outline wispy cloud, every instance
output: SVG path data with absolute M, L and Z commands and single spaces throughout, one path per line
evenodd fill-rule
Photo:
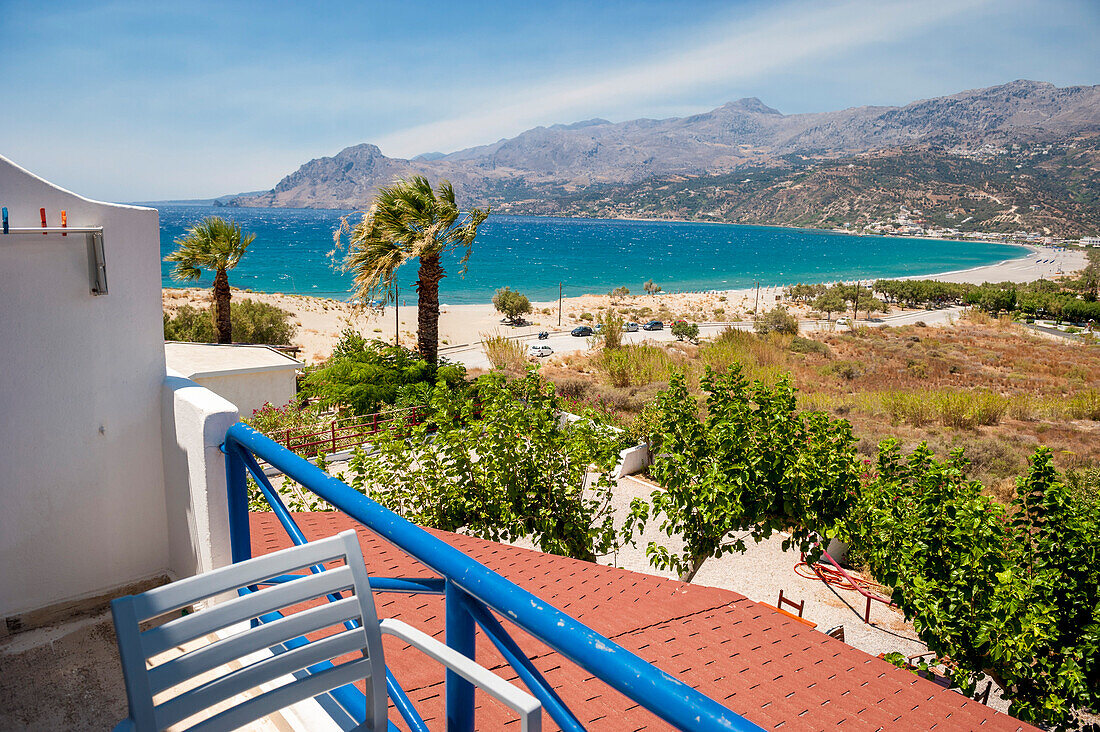
M 986 4 L 989 0 L 934 0 L 917 4 L 876 0 L 852 0 L 826 3 L 801 1 L 777 4 L 747 20 L 702 27 L 677 51 L 618 69 L 603 69 L 572 77 L 544 79 L 521 91 L 512 86 L 496 90 L 476 112 L 425 123 L 381 136 L 376 141 L 388 155 L 407 156 L 430 150 L 447 151 L 490 142 L 551 121 L 571 121 L 650 101 L 666 103 L 672 95 L 743 84 L 803 63 L 840 55 L 872 44 L 896 42 Z

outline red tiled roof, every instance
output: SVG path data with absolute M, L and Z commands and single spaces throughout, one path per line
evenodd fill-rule
M 433 534 L 648 661 L 766 729 L 817 730 L 836 727 L 855 730 L 1032 730 L 1028 725 L 846 645 L 776 611 L 731 591 L 692 585 L 432 529 Z M 593 730 L 661 730 L 669 727 L 647 711 L 506 621 L 505 627 L 586 728 Z M 317 539 L 351 528 L 357 530 L 371 576 L 434 577 L 429 569 L 341 513 L 294 514 L 306 538 Z M 385 636 L 386 662 L 432 729 L 443 726 L 443 670 L 403 644 Z M 376 595 L 379 617 L 397 617 L 436 637 L 444 639 L 443 597 L 385 593 Z M 290 546 L 291 542 L 271 512 L 250 514 L 254 556 Z M 477 692 L 478 729 L 498 729 L 511 717 L 507 709 Z M 522 686 L 490 641 L 477 631 L 477 661 Z M 543 718 L 546 729 L 558 729 L 547 716 Z

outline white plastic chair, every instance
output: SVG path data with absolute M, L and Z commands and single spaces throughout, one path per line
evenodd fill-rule
M 189 728 L 196 730 L 232 730 L 296 703 L 362 679 L 366 685 L 366 721 L 358 728 L 378 732 L 388 729 L 385 667 L 381 633 L 391 634 L 443 664 L 517 713 L 524 732 L 540 732 L 542 706 L 536 699 L 432 637 L 394 619 L 378 620 L 361 550 L 354 531 L 346 531 L 329 538 L 258 557 L 132 596 L 115 599 L 111 604 L 129 704 L 129 716 L 115 730 L 161 730 L 218 705 L 233 704 Z M 149 669 L 147 660 L 169 650 L 264 615 L 337 592 L 344 598 L 309 608 L 214 641 Z M 343 560 L 342 566 L 256 590 L 143 631 L 139 624 L 199 602 L 334 560 Z M 153 697 L 201 676 L 200 684 L 157 704 Z M 240 700 L 239 695 L 293 674 L 295 680 Z M 301 645 L 302 636 L 337 625 L 338 633 Z M 269 649 L 275 654 L 242 666 L 241 658 Z M 316 672 L 302 671 L 326 660 L 333 666 Z M 354 659 L 337 664 L 337 659 L 355 653 Z

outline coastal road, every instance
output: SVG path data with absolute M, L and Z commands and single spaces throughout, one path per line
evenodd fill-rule
M 930 326 L 947 324 L 959 318 L 964 310 L 961 306 L 936 310 L 908 312 L 890 315 L 869 322 L 859 321 L 860 325 L 875 327 L 911 325 L 921 321 Z M 535 332 L 509 336 L 526 346 L 533 344 L 545 344 L 553 348 L 554 356 L 588 350 L 591 346 L 591 339 L 586 337 L 572 337 L 568 331 L 552 332 L 547 340 L 539 341 Z M 490 369 L 491 366 L 480 343 L 440 348 L 440 355 L 453 362 L 461 363 L 468 368 Z M 645 342 L 666 343 L 676 340 L 667 327 L 660 331 L 641 331 L 623 334 L 623 342 L 633 344 Z M 750 331 L 753 326 L 751 321 L 744 322 L 700 324 L 700 338 L 704 340 L 712 338 L 727 327 Z M 833 321 L 807 321 L 800 321 L 800 328 L 803 332 L 832 330 L 836 327 Z

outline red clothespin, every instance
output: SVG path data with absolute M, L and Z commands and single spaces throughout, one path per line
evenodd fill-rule
M 42 228 L 47 228 L 46 212 L 45 208 L 40 208 L 40 212 L 41 224 Z M 43 235 L 47 235 L 47 233 L 43 231 Z
M 61 228 L 67 228 L 67 212 L 63 209 L 61 212 Z M 63 238 L 67 236 L 66 233 L 62 233 Z

